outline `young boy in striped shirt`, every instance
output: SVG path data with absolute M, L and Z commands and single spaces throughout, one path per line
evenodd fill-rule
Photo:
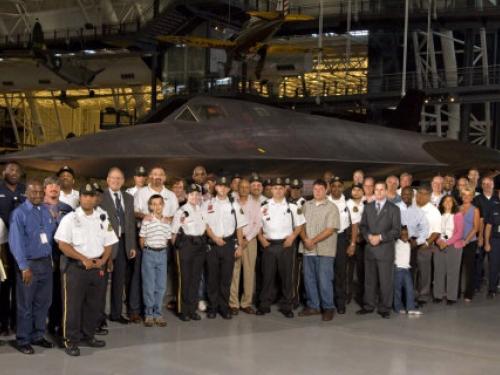
M 167 269 L 167 247 L 168 241 L 171 237 L 171 227 L 169 221 L 162 215 L 164 203 L 163 196 L 156 194 L 150 197 L 148 201 L 148 206 L 150 214 L 143 219 L 139 235 L 140 245 L 143 251 L 141 273 L 142 275 L 143 297 L 145 308 L 145 318 L 144 323 L 146 327 L 151 327 L 155 325 L 162 327 L 167 325 L 166 321 L 161 313 L 164 295 L 166 291 Z

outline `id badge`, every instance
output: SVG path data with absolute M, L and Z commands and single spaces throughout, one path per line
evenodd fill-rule
M 40 239 L 42 244 L 46 244 L 48 243 L 48 239 L 46 233 L 40 233 Z

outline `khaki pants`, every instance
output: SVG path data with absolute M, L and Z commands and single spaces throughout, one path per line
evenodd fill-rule
M 231 308 L 237 308 L 239 307 L 244 308 L 252 306 L 252 301 L 254 289 L 255 273 L 255 269 L 257 250 L 257 239 L 255 238 L 250 241 L 245 249 L 244 249 L 242 257 L 238 258 L 235 260 L 231 286 L 230 293 L 230 299 L 229 304 Z M 244 289 L 240 305 L 239 301 L 239 291 L 241 268 L 243 265 L 243 289 Z

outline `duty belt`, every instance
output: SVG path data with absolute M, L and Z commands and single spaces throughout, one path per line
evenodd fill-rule
M 147 250 L 156 251 L 154 252 L 158 252 L 168 249 L 165 247 L 155 248 L 147 246 L 145 246 L 146 251 Z

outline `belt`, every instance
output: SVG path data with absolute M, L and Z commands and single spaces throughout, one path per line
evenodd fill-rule
M 52 257 L 51 256 L 47 256 L 45 257 L 38 258 L 32 259 L 28 259 L 28 261 L 35 262 L 45 261 L 48 260 L 52 260 Z
M 145 250 L 152 250 L 150 251 L 160 252 L 167 249 L 166 247 L 156 248 L 151 247 L 147 246 L 145 246 Z
M 267 240 L 269 243 L 274 245 L 283 244 L 285 240 L 283 239 L 279 240 L 273 239 L 267 239 Z

